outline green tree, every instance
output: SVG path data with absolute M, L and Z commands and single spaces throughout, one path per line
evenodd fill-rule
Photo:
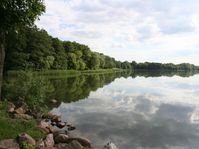
M 55 59 L 54 61 L 53 68 L 56 69 L 67 69 L 67 60 L 66 53 L 64 49 L 63 42 L 58 39 L 59 38 L 52 38 L 52 45 L 53 55 Z
M 131 64 L 127 61 L 123 62 L 121 65 L 122 69 L 132 69 Z
M 75 54 L 71 52 L 67 53 L 68 64 L 68 68 L 71 69 L 78 70 L 79 69 L 79 65 L 77 61 L 77 58 Z
M 92 69 L 98 69 L 100 65 L 100 61 L 99 57 L 96 53 L 92 53 L 91 57 L 90 62 L 89 68 Z
M 34 22 L 38 17 L 40 15 L 45 11 L 45 7 L 43 3 L 43 0 L 1 0 L 0 3 L 0 48 L 0 91 L 1 89 L 1 80 L 2 82 L 4 64 L 5 56 L 6 50 L 5 52 L 6 44 L 6 36 L 8 32 L 12 30 L 16 30 L 22 26 L 32 26 Z M 0 94 L 1 96 L 1 91 Z
M 25 53 L 25 50 L 27 45 L 26 40 L 27 42 L 26 33 L 26 29 L 24 28 L 19 30 L 17 31 L 19 32 L 11 31 L 7 34 L 6 41 L 6 51 L 5 64 L 4 68 L 7 70 L 20 69 L 25 69 L 27 66 L 28 61 L 29 57 L 29 54 Z
M 44 30 L 40 30 L 36 28 L 32 28 L 27 31 L 27 44 L 26 51 L 30 54 L 30 58 L 29 59 L 33 64 L 35 69 L 47 69 L 46 64 L 47 57 L 51 56 L 51 57 L 53 56 L 52 49 L 52 41 L 50 37 L 46 31 Z

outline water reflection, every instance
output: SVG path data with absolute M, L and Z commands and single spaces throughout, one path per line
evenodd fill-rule
M 199 148 L 199 127 L 198 123 L 199 99 L 199 76 L 189 72 L 184 73 L 137 72 L 130 75 L 128 71 L 121 73 L 100 74 L 88 75 L 84 75 L 73 77 L 55 77 L 37 76 L 31 73 L 19 73 L 13 76 L 8 76 L 3 85 L 3 98 L 10 100 L 24 100 L 31 108 L 36 109 L 45 107 L 48 108 L 59 107 L 52 110 L 54 113 L 62 114 L 64 119 L 75 124 L 78 129 L 74 132 L 79 135 L 84 136 L 92 140 L 96 146 L 100 146 L 112 140 L 121 149 L 160 149 L 164 148 L 195 149 Z M 55 99 L 58 101 L 57 105 L 50 104 L 50 99 Z
M 129 149 L 133 148 L 146 149 L 173 148 L 188 149 L 195 149 L 199 147 L 199 126 L 195 119 L 197 116 L 196 112 L 199 106 L 199 93 L 196 94 L 199 76 L 198 75 L 188 78 L 183 78 L 175 76 L 171 78 L 167 77 L 151 78 L 138 77 L 133 79 L 131 78 L 123 79 L 125 78 L 117 79 L 115 82 L 96 91 L 91 93 L 89 97 L 84 100 L 68 104 L 66 103 L 62 103 L 59 108 L 53 109 L 53 112 L 64 115 L 64 119 L 71 121 L 76 124 L 78 129 L 75 133 L 88 137 L 98 146 L 105 143 L 110 140 L 116 143 L 120 149 Z
M 31 109 L 39 110 L 39 108 L 48 107 L 58 106 L 61 102 L 65 102 L 69 103 L 70 102 L 79 100 L 88 97 L 91 91 L 95 91 L 99 88 L 103 87 L 105 85 L 109 84 L 117 78 L 129 76 L 129 72 L 122 72 L 102 74 L 83 75 L 79 76 L 71 77 L 58 77 L 53 78 L 52 76 L 49 78 L 46 76 L 35 75 L 34 73 L 30 72 L 20 72 L 10 75 L 4 80 L 3 89 L 3 99 L 11 100 L 16 101 L 22 100 L 26 102 Z M 51 99 L 56 99 L 58 104 L 51 104 Z

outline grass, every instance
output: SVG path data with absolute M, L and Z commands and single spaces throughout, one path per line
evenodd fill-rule
M 91 74 L 96 73 L 109 73 L 120 72 L 127 71 L 123 69 L 113 68 L 111 69 L 104 69 L 90 70 L 84 70 L 80 72 L 83 74 L 88 74 L 93 73 Z
M 105 69 L 89 70 L 45 70 L 37 71 L 33 71 L 33 74 L 36 76 L 45 76 L 47 78 L 54 78 L 52 79 L 59 78 L 65 78 L 79 76 L 83 74 L 84 75 L 96 74 L 107 73 L 111 73 L 127 71 L 129 70 L 114 68 L 110 69 Z M 11 70 L 13 71 L 8 71 L 8 76 L 16 76 L 21 75 L 19 74 L 25 72 L 23 71 L 17 71 Z
M 39 131 L 36 127 L 36 120 L 26 120 L 14 119 L 10 118 L 8 113 L 6 112 L 7 102 L 0 102 L 0 140 L 5 139 L 16 138 L 17 135 L 24 132 L 28 134 L 34 138 L 34 139 L 38 139 L 43 137 L 44 135 L 43 133 Z

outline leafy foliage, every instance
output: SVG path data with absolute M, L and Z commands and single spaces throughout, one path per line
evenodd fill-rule
M 43 0 L 1 0 L 0 3 L 0 29 L 3 30 L 7 30 L 5 31 L 21 26 L 31 26 L 38 17 L 40 15 L 45 11 L 45 7 L 43 4 Z
M 35 27 L 28 27 L 20 29 L 18 32 L 10 32 L 7 37 L 7 42 L 6 69 L 9 70 L 22 70 L 31 69 L 35 70 L 48 69 L 64 69 L 71 70 L 69 69 L 78 70 L 86 70 L 90 69 L 93 70 L 100 69 L 117 68 L 130 69 L 129 65 L 131 65 L 127 61 L 123 63 L 115 60 L 115 59 L 100 53 L 92 52 L 88 46 L 74 42 L 66 41 L 62 41 L 57 38 L 54 38 L 48 35 L 48 33 L 44 30 L 39 29 Z

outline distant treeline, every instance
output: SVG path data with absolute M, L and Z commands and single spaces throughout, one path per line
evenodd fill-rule
M 173 71 L 184 70 L 199 70 L 199 67 L 186 63 L 175 65 L 171 63 L 167 64 L 157 63 L 147 63 L 149 62 L 141 63 L 137 63 L 134 61 L 130 62 L 126 61 L 124 62 L 118 61 L 111 57 L 105 55 L 101 53 L 91 51 L 91 49 L 87 46 L 76 42 L 66 41 L 62 41 L 49 35 L 46 31 L 42 29 L 38 29 L 36 26 L 31 28 L 25 28 L 21 29 L 17 32 L 10 32 L 7 36 L 6 52 L 5 68 L 8 70 L 25 70 L 29 69 L 33 70 L 52 69 L 75 70 L 86 70 L 107 69 L 114 68 L 129 69 L 152 70 L 169 70 Z
M 137 63 L 134 61 L 133 60 L 131 64 L 132 68 L 133 68 L 137 70 L 149 70 L 156 71 L 154 70 L 163 71 L 194 71 L 199 70 L 199 67 L 192 64 L 186 63 L 177 64 L 169 63 L 158 63 L 150 62 L 152 63 L 147 62 L 143 63 Z

